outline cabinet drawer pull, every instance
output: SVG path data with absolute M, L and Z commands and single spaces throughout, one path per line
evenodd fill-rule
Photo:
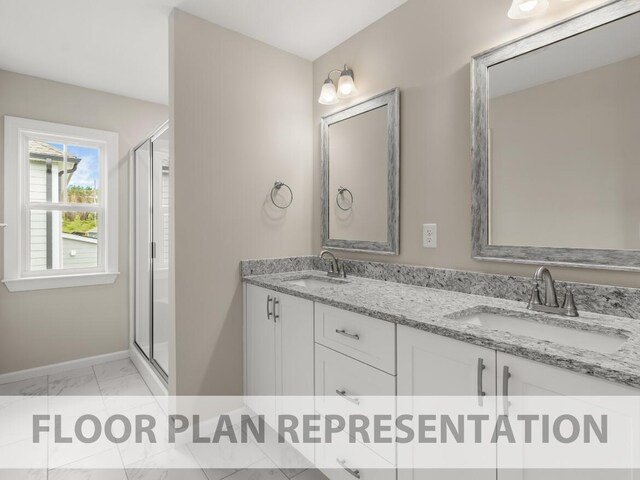
M 509 396 L 509 379 L 511 378 L 511 374 L 508 366 L 503 366 L 503 403 L 504 415 L 509 415 L 509 407 L 510 403 L 508 398 Z
M 477 393 L 479 405 L 482 406 L 483 402 L 482 398 L 487 394 L 483 390 L 483 372 L 486 368 L 482 358 L 478 358 L 477 371 Z
M 347 331 L 343 329 L 343 330 L 336 329 L 336 333 L 349 338 L 351 339 L 358 340 L 360 339 L 359 335 L 357 334 L 348 333 Z
M 336 394 L 348 401 L 356 405 L 359 405 L 360 403 L 358 398 L 356 398 L 348 396 L 345 390 L 340 390 L 336 389 Z
M 353 476 L 358 479 L 360 479 L 361 478 L 360 473 L 358 469 L 352 469 L 346 466 L 346 461 L 339 458 L 336 458 L 337 463 L 346 471 Z
M 271 302 L 275 299 L 268 295 L 267 298 L 266 307 L 267 313 L 267 317 L 268 321 L 270 319 L 272 314 L 270 308 L 270 306 Z
M 277 321 L 280 317 L 277 312 L 277 308 L 280 302 L 279 301 L 277 297 L 274 297 L 273 302 L 273 317 L 274 323 L 277 322 Z

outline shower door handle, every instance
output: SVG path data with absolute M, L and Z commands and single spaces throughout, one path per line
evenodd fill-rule
M 156 257 L 156 242 L 150 242 L 150 253 L 151 259 L 155 259 Z

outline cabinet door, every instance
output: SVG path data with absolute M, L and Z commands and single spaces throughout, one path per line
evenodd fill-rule
M 251 285 L 246 285 L 245 304 L 245 385 L 246 405 L 257 413 L 265 415 L 265 420 L 273 423 L 275 416 L 276 371 L 275 348 L 275 325 L 272 317 L 267 315 L 267 307 L 272 313 L 273 303 L 273 293 L 265 289 Z
M 292 296 L 274 293 L 275 359 L 276 370 L 275 381 L 276 400 L 275 407 L 278 415 L 287 414 L 295 415 L 299 418 L 314 413 L 314 325 L 313 302 Z M 265 446 L 268 456 L 278 465 L 301 469 L 312 468 L 314 460 L 314 444 L 291 444 L 274 441 Z
M 462 401 L 466 405 L 472 405 L 473 410 L 466 409 L 466 413 L 490 415 L 492 419 L 495 414 L 495 405 L 491 396 L 495 395 L 495 351 L 457 341 L 411 328 L 398 326 L 398 413 L 409 413 L 415 416 L 424 412 L 420 406 L 419 396 L 468 396 Z M 480 469 L 439 470 L 431 469 L 401 469 L 398 473 L 399 480 L 466 480 L 496 480 L 495 461 L 495 448 L 490 445 L 483 445 L 473 451 L 486 468 Z M 451 451 L 439 450 L 437 444 L 421 445 L 413 443 L 398 446 L 398 460 L 400 466 L 417 463 L 420 458 L 447 458 L 447 463 L 455 464 L 456 456 Z M 477 397 L 479 385 L 488 397 Z M 463 413 L 453 409 L 451 414 Z M 481 368 L 479 376 L 478 368 L 479 364 Z
M 627 415 L 629 405 L 636 409 L 636 414 L 629 417 L 629 421 L 624 423 L 629 427 L 628 442 L 620 449 L 616 447 L 610 454 L 630 459 L 640 447 L 637 436 L 637 396 L 639 391 L 578 373 L 498 352 L 497 356 L 498 386 L 498 411 L 501 415 L 508 411 L 511 421 L 516 425 L 520 425 L 512 420 L 515 415 L 543 410 L 556 419 L 558 414 L 569 414 L 581 419 L 585 413 L 597 413 L 596 418 L 601 414 Z M 515 469 L 499 468 L 498 473 L 499 480 L 634 480 L 639 478 L 638 472 L 631 470 L 561 469 Z M 521 466 L 533 465 L 540 461 L 535 450 L 521 443 L 514 445 L 498 443 L 498 466 L 515 459 Z M 586 462 L 590 456 L 584 449 L 578 450 L 579 459 L 571 460 L 566 456 L 572 454 L 571 450 L 555 450 L 561 464 Z M 619 405 L 612 404 L 610 400 L 596 397 L 629 397 L 621 400 Z M 548 396 L 563 397 L 550 400 L 549 407 L 539 398 Z
M 276 294 L 276 302 L 274 309 L 276 317 L 275 321 L 276 335 L 276 391 L 278 395 L 297 395 L 314 396 L 314 319 L 313 302 L 288 295 Z

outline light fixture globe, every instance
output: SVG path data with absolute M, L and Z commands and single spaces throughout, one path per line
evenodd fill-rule
M 542 14 L 549 7 L 549 0 L 513 0 L 511 7 L 508 12 L 508 17 L 512 19 L 520 19 L 527 18 Z
M 339 98 L 346 98 L 351 96 L 357 93 L 356 87 L 355 87 L 353 70 L 352 70 L 345 65 L 338 82 L 338 89 L 337 94 Z
M 336 105 L 339 101 L 333 81 L 329 78 L 327 78 L 324 83 L 322 87 L 318 102 L 324 105 Z

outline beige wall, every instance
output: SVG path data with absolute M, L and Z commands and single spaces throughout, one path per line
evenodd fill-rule
M 173 182 L 175 212 L 173 252 L 174 256 L 175 346 L 173 359 L 177 382 L 169 388 L 182 395 L 207 394 L 240 395 L 243 389 L 242 294 L 238 262 L 244 258 L 284 256 L 309 254 L 311 245 L 312 173 L 312 66 L 309 62 L 179 11 L 173 11 L 170 34 L 171 94 L 170 104 L 175 164 Z M 275 180 L 286 182 L 293 190 L 296 199 L 288 210 L 280 211 L 271 205 L 268 196 Z
M 640 174 L 637 143 L 640 136 L 640 91 L 637 86 L 640 75 L 640 56 L 510 94 L 490 99 L 489 120 L 491 131 L 491 243 L 497 245 L 515 245 L 615 249 L 640 249 L 640 192 L 637 187 Z
M 119 268 L 121 275 L 113 285 L 13 293 L 9 293 L 5 286 L 0 287 L 0 374 L 39 366 L 128 349 L 129 317 L 128 304 L 128 220 L 129 216 L 128 203 L 128 156 L 130 148 L 168 117 L 168 108 L 164 106 L 0 70 L 0 117 L 7 115 L 118 132 L 120 161 L 119 190 L 120 197 L 119 214 Z M 0 178 L 4 171 L 3 151 L 0 147 Z M 4 126 L 0 130 L 0 145 L 4 144 Z M 0 233 L 0 252 L 5 247 Z M 0 270 L 4 267 L 0 258 Z
M 401 87 L 401 253 L 398 258 L 361 254 L 348 254 L 350 258 L 368 259 L 505 274 L 532 275 L 532 266 L 473 261 L 471 257 L 471 212 L 470 102 L 469 59 L 475 54 L 544 26 L 579 10 L 602 2 L 585 0 L 571 3 L 553 2 L 547 15 L 527 21 L 513 21 L 506 17 L 509 1 L 448 0 L 444 1 L 411 0 L 314 62 L 314 98 L 318 97 L 324 79 L 328 71 L 347 63 L 354 71 L 359 94 L 353 103 L 394 87 Z M 319 127 L 320 117 L 342 108 L 349 104 L 327 107 L 314 103 L 314 192 L 313 251 L 318 252 L 320 248 L 320 194 Z M 554 272 L 559 279 L 626 286 L 640 287 L 640 275 L 632 273 L 556 268 Z M 422 249 L 422 223 L 438 223 L 438 249 Z
M 333 124 L 329 128 L 329 238 L 333 239 L 387 242 L 388 238 L 387 216 L 388 194 L 387 108 L 382 107 Z M 353 196 L 354 201 L 350 210 L 344 212 L 338 205 L 336 199 L 340 187 L 348 188 Z M 351 199 L 346 192 L 344 198 L 340 198 L 342 208 L 348 208 Z

